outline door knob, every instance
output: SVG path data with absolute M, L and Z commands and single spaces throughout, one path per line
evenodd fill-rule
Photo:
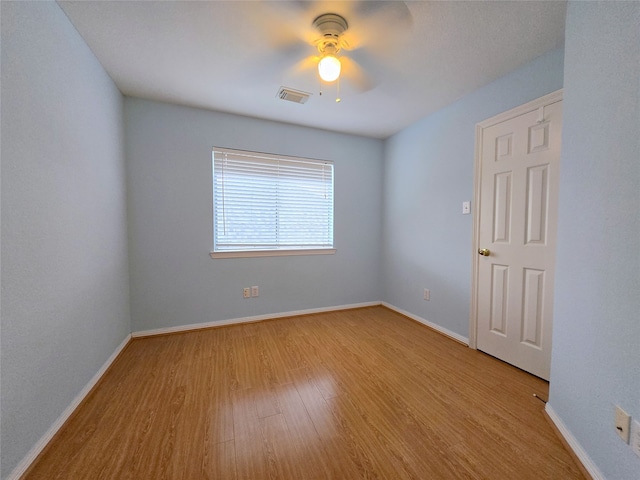
M 490 250 L 485 248 L 480 248 L 479 250 L 478 248 L 478 253 L 483 256 L 489 256 L 490 254 Z

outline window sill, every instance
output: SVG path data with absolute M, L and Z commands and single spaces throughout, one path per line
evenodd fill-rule
M 336 253 L 336 248 L 324 248 L 322 249 L 311 249 L 289 250 L 273 250 L 251 251 L 234 251 L 212 252 L 210 254 L 211 259 L 230 258 L 267 257 L 272 256 L 295 256 L 318 255 L 331 255 Z

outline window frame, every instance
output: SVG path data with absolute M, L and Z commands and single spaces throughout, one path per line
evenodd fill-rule
M 210 253 L 211 259 L 228 258 L 258 257 L 275 256 L 331 255 L 336 253 L 334 232 L 335 222 L 335 166 L 332 161 L 259 152 L 255 152 L 221 147 L 213 147 L 211 163 L 212 172 L 212 235 L 213 247 Z M 331 207 L 330 221 L 332 245 L 327 247 L 291 248 L 281 247 L 257 249 L 258 248 L 231 250 L 216 250 L 216 152 L 221 154 L 228 153 L 234 155 L 259 158 L 263 158 L 270 161 L 297 162 L 331 165 Z

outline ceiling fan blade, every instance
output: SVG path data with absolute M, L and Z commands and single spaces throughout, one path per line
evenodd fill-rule
M 280 80 L 282 84 L 286 85 L 299 90 L 308 91 L 314 90 L 318 84 L 318 78 L 317 65 L 320 57 L 310 55 L 303 58 L 291 65 L 289 65 L 281 71 Z
M 316 70 L 320 57 L 312 55 L 304 58 L 292 66 L 288 69 L 287 73 L 294 75 L 300 74 L 306 72 L 310 70 Z
M 386 58 L 392 58 L 395 51 L 403 46 L 403 41 L 408 38 L 408 32 L 412 26 L 413 22 L 411 13 L 405 2 L 393 1 L 378 1 L 372 2 L 363 1 L 355 3 L 355 13 L 352 19 L 349 19 L 349 27 L 342 37 L 348 45 L 347 49 L 354 50 L 366 47 L 371 50 L 377 55 Z
M 368 17 L 381 14 L 386 16 L 388 20 L 395 20 L 403 22 L 411 20 L 411 13 L 405 1 L 390 0 L 367 1 L 366 0 L 353 2 L 353 13 L 358 16 Z
M 344 56 L 340 58 L 342 66 L 342 74 L 347 81 L 360 93 L 363 93 L 372 89 L 375 88 L 376 84 L 370 75 L 353 59 L 347 56 Z
M 251 82 L 257 77 L 263 78 L 266 81 L 270 81 L 279 82 L 283 75 L 292 65 L 296 65 L 308 56 L 310 47 L 303 42 L 299 41 L 279 49 L 274 49 L 272 53 L 248 59 L 232 72 L 227 73 L 234 76 L 234 80 L 240 83 Z
M 315 2 L 303 1 L 263 1 L 258 3 L 256 24 L 267 26 L 266 36 L 275 39 L 284 37 L 304 42 L 309 45 L 313 45 L 318 36 L 317 32 L 312 25 L 314 16 L 309 7 Z M 278 47 L 277 43 L 273 45 L 274 49 Z

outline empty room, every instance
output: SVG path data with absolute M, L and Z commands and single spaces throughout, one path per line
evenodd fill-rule
M 552 479 L 637 480 L 640 476 L 640 149 L 640 1 L 1 1 L 0 480 L 69 479 Z

